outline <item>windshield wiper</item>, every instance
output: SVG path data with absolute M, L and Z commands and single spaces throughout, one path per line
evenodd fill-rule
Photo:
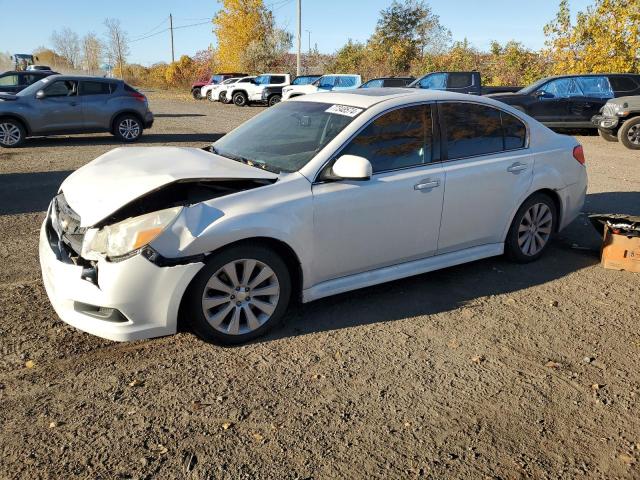
M 214 153 L 229 159 L 243 163 L 250 166 L 274 173 L 280 174 L 280 171 L 268 165 L 265 162 L 261 162 L 254 160 L 235 154 L 223 153 L 218 150 L 213 146 L 211 148 L 212 153 Z

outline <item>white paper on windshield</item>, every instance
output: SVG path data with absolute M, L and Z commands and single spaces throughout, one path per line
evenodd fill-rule
M 332 113 L 346 116 L 351 117 L 355 117 L 364 110 L 356 107 L 341 105 L 333 105 L 324 111 L 327 113 Z

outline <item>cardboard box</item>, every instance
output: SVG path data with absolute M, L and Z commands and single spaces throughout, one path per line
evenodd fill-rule
M 602 249 L 601 260 L 602 266 L 607 269 L 622 270 L 633 272 L 640 273 L 640 236 L 628 236 L 622 233 L 618 234 L 613 232 L 609 227 L 605 225 L 605 229 Z

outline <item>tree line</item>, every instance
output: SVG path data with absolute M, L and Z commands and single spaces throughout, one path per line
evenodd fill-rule
M 371 35 L 365 43 L 349 40 L 336 52 L 329 55 L 321 54 L 316 47 L 303 54 L 302 64 L 306 73 L 360 73 L 364 78 L 407 75 L 419 76 L 429 71 L 474 70 L 480 71 L 488 85 L 524 85 L 548 74 L 565 73 L 640 72 L 640 2 L 636 0 L 597 0 L 583 12 L 578 12 L 575 23 L 571 21 L 568 0 L 560 0 L 557 15 L 544 27 L 545 47 L 537 51 L 529 49 L 515 39 L 502 44 L 493 41 L 487 51 L 478 50 L 465 39 L 454 41 L 450 32 L 424 0 L 395 0 L 381 12 Z M 103 37 L 91 32 L 81 37 L 67 27 L 51 34 L 51 48 L 40 47 L 35 53 L 39 58 L 39 63 L 49 64 L 55 69 L 98 73 L 103 62 L 114 66 L 114 74 L 136 84 L 167 88 L 183 88 L 196 79 L 203 79 L 217 71 L 232 71 L 254 73 L 269 71 L 295 71 L 296 57 L 290 53 L 293 37 L 289 32 L 276 26 L 273 12 L 260 0 L 222 0 L 220 9 L 212 20 L 216 44 L 191 56 L 184 55 L 172 63 L 160 62 L 149 67 L 128 63 L 132 41 L 116 19 L 105 19 Z M 6 60 L 0 53 L 0 66 Z

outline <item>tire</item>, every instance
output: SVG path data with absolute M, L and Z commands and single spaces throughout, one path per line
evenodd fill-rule
M 19 147 L 24 143 L 26 135 L 26 130 L 20 121 L 9 118 L 0 119 L 0 147 L 7 148 L 14 148 Z
M 226 103 L 226 93 L 224 92 L 220 92 L 218 96 L 218 101 L 222 103 Z
M 539 259 L 547 248 L 551 238 L 557 227 L 557 209 L 555 203 L 547 194 L 537 193 L 529 197 L 521 206 L 514 217 L 505 241 L 505 253 L 508 258 L 518 263 L 528 263 Z
M 194 88 L 192 91 L 192 95 L 195 100 L 200 100 L 203 98 L 201 94 L 201 90 L 198 88 Z
M 207 99 L 212 102 L 213 102 L 217 101 L 214 99 L 213 92 L 214 91 L 210 90 L 208 91 L 207 92 Z
M 246 94 L 243 92 L 238 92 L 234 94 L 233 95 L 232 100 L 235 105 L 240 107 L 245 106 L 247 105 L 248 101 Z
M 130 114 L 125 114 L 117 117 L 114 123 L 113 134 L 120 140 L 127 143 L 131 143 L 139 140 L 143 132 L 143 125 L 141 121 L 137 116 Z
M 598 129 L 598 133 L 601 138 L 608 142 L 617 142 L 619 141 L 617 136 L 608 132 L 604 130 Z
M 627 119 L 618 130 L 618 139 L 627 149 L 640 150 L 640 116 Z
M 204 340 L 225 345 L 240 344 L 266 334 L 280 323 L 288 307 L 291 295 L 291 276 L 283 259 L 271 250 L 263 246 L 240 245 L 222 251 L 212 257 L 194 279 L 185 295 L 184 311 L 188 316 L 188 320 L 194 333 Z M 248 280 L 244 277 L 246 268 L 250 268 Z M 225 272 L 235 272 L 235 280 Z M 266 293 L 263 295 L 256 295 L 259 290 Z
M 268 102 L 268 106 L 270 107 L 276 105 L 276 104 L 281 102 L 282 98 L 281 95 L 276 94 L 269 97 Z

